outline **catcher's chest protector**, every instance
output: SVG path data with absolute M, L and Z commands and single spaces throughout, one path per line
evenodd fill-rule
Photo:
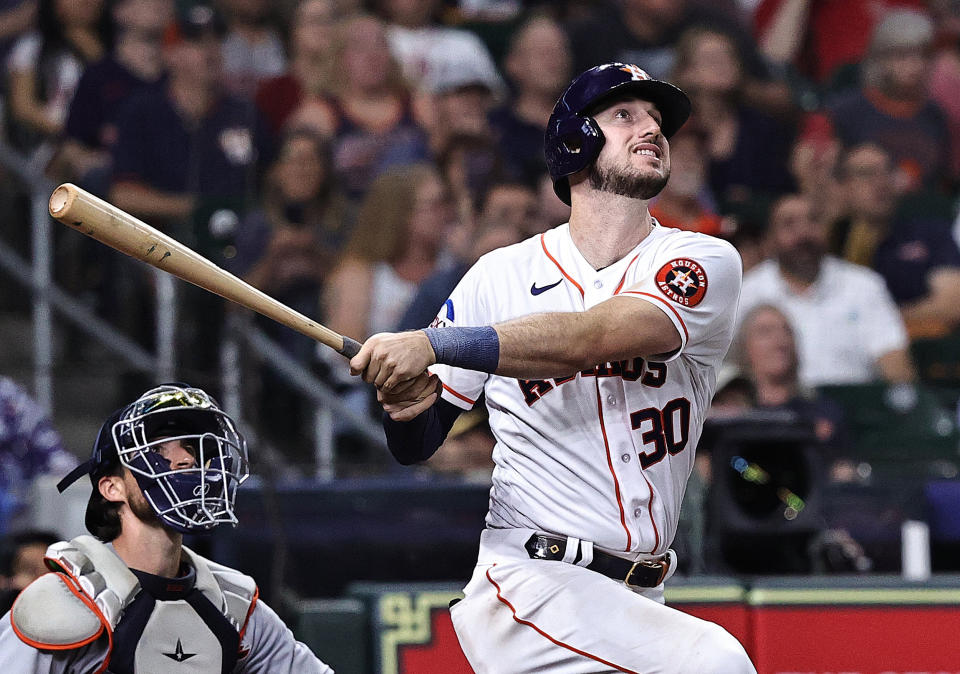
M 182 578 L 168 579 L 128 569 L 112 550 L 92 537 L 82 536 L 67 543 L 58 543 L 48 550 L 47 557 L 63 570 L 65 574 L 56 574 L 82 591 L 96 608 L 103 626 L 108 633 L 109 650 L 103 654 L 108 660 L 107 671 L 116 674 L 139 674 L 173 671 L 184 674 L 233 671 L 239 657 L 241 637 L 257 593 L 254 581 L 248 577 L 209 561 L 184 548 L 182 553 L 190 571 Z M 57 635 L 34 635 L 30 639 L 38 646 Z M 20 611 L 30 611 L 28 600 Z M 26 590 L 18 603 L 30 597 Z

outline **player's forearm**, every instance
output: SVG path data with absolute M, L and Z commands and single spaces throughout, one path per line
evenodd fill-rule
M 618 297 L 606 301 L 585 312 L 551 313 L 529 315 L 493 326 L 500 339 L 500 355 L 496 374 L 503 376 L 530 379 L 564 376 L 602 363 L 671 352 L 680 347 L 680 337 L 670 321 L 662 312 L 646 302 L 632 298 Z

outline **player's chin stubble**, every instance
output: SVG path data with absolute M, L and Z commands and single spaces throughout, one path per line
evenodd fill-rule
M 659 194 L 667 183 L 670 173 L 668 168 L 664 175 L 634 173 L 611 167 L 601 167 L 594 163 L 590 168 L 588 175 L 589 184 L 597 190 L 637 199 L 648 200 Z

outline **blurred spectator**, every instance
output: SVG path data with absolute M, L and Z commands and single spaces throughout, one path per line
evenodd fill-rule
M 709 159 L 709 184 L 721 213 L 748 213 L 773 196 L 791 189 L 792 181 L 786 167 L 794 132 L 781 121 L 743 103 L 744 65 L 735 40 L 727 33 L 711 28 L 695 27 L 683 33 L 676 47 L 675 73 L 672 81 L 687 92 L 693 104 L 693 128 L 699 128 L 705 135 L 706 155 Z
M 44 557 L 48 547 L 60 540 L 59 536 L 51 531 L 27 530 L 12 535 L 0 543 L 0 614 L 4 614 L 11 608 L 14 601 L 21 591 L 34 580 L 49 571 L 44 561 Z
M 712 195 L 706 183 L 708 166 L 706 151 L 706 135 L 695 130 L 681 131 L 670 139 L 671 179 L 651 204 L 650 212 L 663 226 L 699 232 L 715 236 L 722 235 L 722 220 L 714 211 Z
M 490 484 L 495 466 L 491 455 L 496 441 L 489 427 L 487 411 L 484 405 L 473 409 L 459 416 L 450 431 L 443 445 L 422 467 L 434 474 L 458 477 L 469 483 L 480 484 Z
M 117 120 L 118 137 L 113 149 L 113 182 L 110 194 L 112 203 L 173 235 L 222 267 L 235 253 L 234 239 L 241 214 L 256 201 L 260 169 L 271 160 L 272 141 L 252 102 L 225 94 L 221 88 L 221 25 L 210 7 L 196 4 L 181 16 L 163 51 L 169 74 L 165 88 L 141 92 L 124 107 Z M 179 364 L 194 379 L 211 376 L 216 365 L 223 304 L 219 297 L 187 285 L 179 290 L 181 313 L 178 336 L 181 341 Z M 107 305 L 122 328 L 147 345 L 153 340 L 151 304 L 141 266 L 119 275 L 109 287 L 116 298 Z
M 85 67 L 103 57 L 109 45 L 110 16 L 104 10 L 103 0 L 39 0 L 37 29 L 22 36 L 14 45 L 7 61 L 9 84 L 9 134 L 14 145 L 22 150 L 33 149 L 44 140 L 56 138 L 63 129 L 71 99 Z
M 517 28 L 512 36 L 503 67 L 511 86 L 511 95 L 507 103 L 490 113 L 490 121 L 506 158 L 507 170 L 512 177 L 531 182 L 536 181 L 545 169 L 543 144 L 547 121 L 558 98 L 572 78 L 571 61 L 572 57 L 568 38 L 558 22 L 544 14 L 534 14 Z
M 275 25 L 277 19 L 273 14 L 275 6 L 270 0 L 219 0 L 218 7 L 222 12 L 226 22 L 226 34 L 222 42 L 224 83 L 226 90 L 238 96 L 253 97 L 260 80 L 281 75 L 286 70 L 286 58 L 282 41 Z
M 315 124 L 320 132 L 329 135 L 333 133 L 332 111 L 325 102 L 324 94 L 329 90 L 328 80 L 331 75 L 330 62 L 334 39 L 333 28 L 336 16 L 336 6 L 334 0 L 304 0 L 296 6 L 291 24 L 289 69 L 284 74 L 262 81 L 257 90 L 255 99 L 259 110 L 270 125 L 274 133 L 280 134 L 291 113 L 301 108 L 305 111 L 320 108 L 320 118 Z M 301 123 L 308 121 L 301 118 Z
M 441 147 L 436 159 L 443 180 L 450 191 L 457 217 L 457 228 L 450 236 L 456 240 L 461 240 L 457 232 L 469 233 L 472 229 L 481 206 L 482 196 L 494 185 L 503 180 L 506 174 L 501 145 L 488 133 L 457 133 L 446 140 L 445 145 Z
M 838 460 L 846 442 L 842 408 L 834 402 L 802 387 L 799 380 L 800 360 L 795 332 L 783 310 L 771 304 L 758 304 L 744 314 L 730 356 L 750 384 L 752 396 L 751 407 L 768 410 L 788 410 L 796 414 L 799 419 L 810 422 L 818 441 Z
M 196 5 L 181 17 L 163 52 L 170 73 L 165 89 L 140 92 L 120 114 L 117 122 L 118 136 L 113 149 L 114 174 L 110 200 L 119 207 L 187 238 L 215 261 L 223 262 L 235 228 L 226 223 L 212 230 L 210 216 L 216 209 L 229 208 L 239 211 L 255 197 L 259 167 L 271 157 L 270 139 L 252 103 L 225 94 L 221 88 L 220 38 L 223 28 L 209 6 Z
M 372 334 L 394 329 L 420 283 L 434 271 L 444 244 L 444 235 L 451 221 L 452 212 L 447 192 L 434 167 L 423 164 L 389 170 L 374 182 L 358 213 L 355 229 L 337 268 L 329 279 L 326 291 L 326 315 L 330 328 L 361 341 Z
M 451 292 L 472 264 L 481 256 L 495 249 L 515 243 L 527 237 L 531 221 L 537 218 L 537 194 L 532 188 L 522 183 L 505 182 L 494 185 L 487 190 L 478 221 L 470 231 L 469 238 L 449 263 L 439 269 L 421 283 L 403 315 L 393 329 L 399 330 L 420 329 L 431 324 Z
M 391 55 L 383 22 L 370 15 L 356 15 L 341 22 L 337 28 L 331 65 L 332 78 L 331 123 L 334 139 L 334 168 L 348 197 L 355 200 L 361 199 L 373 179 L 387 167 L 385 157 L 389 153 L 389 164 L 411 164 L 428 158 L 429 151 L 423 130 L 416 124 L 411 111 L 409 92 L 405 86 L 398 67 Z M 300 125 L 302 109 L 293 114 L 290 123 Z
M 755 12 L 756 37 L 760 51 L 770 62 L 778 66 L 791 66 L 808 79 L 821 84 L 827 83 L 841 66 L 858 63 L 865 54 L 872 31 L 887 8 L 904 7 L 923 7 L 923 0 L 844 0 L 839 2 L 832 0 L 760 0 Z
M 162 43 L 164 32 L 173 21 L 173 0 L 119 0 L 111 7 L 116 38 L 113 48 L 105 58 L 91 65 L 84 71 L 70 105 L 60 157 L 64 179 L 75 181 L 97 194 L 105 195 L 109 189 L 108 178 L 111 148 L 117 137 L 116 121 L 120 108 L 132 96 L 146 87 L 161 87 L 163 78 Z
M 573 24 L 570 31 L 574 57 L 574 72 L 580 72 L 601 63 L 615 61 L 637 64 L 653 77 L 667 80 L 674 69 L 674 46 L 682 32 L 695 25 L 712 26 L 715 30 L 730 31 L 736 38 L 737 48 L 744 53 L 751 52 L 749 68 L 752 73 L 760 65 L 752 57 L 752 40 L 722 11 L 686 0 L 608 0 L 600 3 L 588 20 Z
M 259 289 L 309 317 L 320 317 L 320 300 L 325 284 L 351 230 L 346 200 L 333 182 L 329 143 L 310 129 L 291 129 L 284 135 L 277 158 L 266 177 L 261 207 L 242 220 L 236 237 L 237 254 L 228 268 Z M 260 423 L 264 434 L 289 459 L 308 465 L 312 459 L 314 437 L 312 431 L 313 404 L 295 391 L 269 366 L 261 366 L 257 372 Z M 315 341 L 269 319 L 255 317 L 260 328 L 296 359 L 305 364 L 312 362 L 316 345 Z
M 940 47 L 933 59 L 930 78 L 930 95 L 947 117 L 951 135 L 951 151 L 952 163 L 950 176 L 960 177 L 960 98 L 957 94 L 960 89 L 960 4 L 954 0 L 930 0 L 929 8 L 933 16 L 937 31 L 937 43 Z
M 539 225 L 535 231 L 529 231 L 529 235 L 543 231 L 569 221 L 570 215 L 570 207 L 560 200 L 553 189 L 553 184 L 549 175 L 545 174 L 537 180 L 538 210 Z
M 525 3 L 521 0 L 457 0 L 456 4 L 459 16 L 467 20 L 484 21 L 505 21 L 516 17 L 521 11 Z
M 825 135 L 804 138 L 800 137 L 796 139 L 791 150 L 788 166 L 795 183 L 797 191 L 818 204 L 818 212 L 825 220 L 831 221 L 841 216 L 844 207 L 844 200 L 837 178 L 837 162 L 841 149 L 839 141 L 835 138 Z
M 431 81 L 448 73 L 468 66 L 483 74 L 484 81 L 497 91 L 502 88 L 502 81 L 492 58 L 483 42 L 474 34 L 468 31 L 443 26 L 436 20 L 443 0 L 378 0 L 374 3 L 380 15 L 388 22 L 390 48 L 401 66 L 403 75 L 414 89 L 430 85 Z
M 11 47 L 20 36 L 35 25 L 38 0 L 0 0 L 0 62 L 4 63 Z
M 960 324 L 960 251 L 952 237 L 949 222 L 897 210 L 898 199 L 894 168 L 889 154 L 875 143 L 865 142 L 850 148 L 841 159 L 839 170 L 840 184 L 845 197 L 846 213 L 833 226 L 831 247 L 834 252 L 848 261 L 871 267 L 881 275 L 900 310 L 911 336 L 942 336 Z
M 828 236 L 826 224 L 812 213 L 812 205 L 806 197 L 790 193 L 775 202 L 771 211 L 766 241 L 771 258 L 761 263 L 744 276 L 738 313 L 742 320 L 757 304 L 772 304 L 782 308 L 795 328 L 800 358 L 799 381 L 804 386 L 863 383 L 881 379 L 893 382 L 907 382 L 915 379 L 915 371 L 907 350 L 907 335 L 895 304 L 882 278 L 870 269 L 844 261 L 827 254 Z
M 308 316 L 317 316 L 322 287 L 346 241 L 350 226 L 345 199 L 333 183 L 329 144 L 311 129 L 292 129 L 284 135 L 276 160 L 267 175 L 261 208 L 249 214 L 241 221 L 236 238 L 237 254 L 228 267 L 256 287 Z M 264 321 L 265 329 L 276 336 L 292 354 L 304 361 L 311 360 L 314 344 L 313 340 L 269 321 Z
M 898 10 L 888 13 L 874 30 L 866 58 L 861 68 L 861 87 L 828 102 L 824 111 L 810 116 L 803 135 L 809 142 L 820 142 L 834 135 L 844 147 L 872 140 L 890 152 L 910 191 L 940 189 L 952 166 L 949 133 L 944 113 L 929 95 L 929 85 L 934 28 L 927 15 L 914 11 Z
M 416 116 L 418 123 L 428 132 L 430 149 L 436 155 L 440 154 L 454 135 L 492 136 L 487 115 L 495 103 L 495 94 L 491 84 L 485 77 L 484 73 L 470 63 L 459 68 L 436 72 L 416 97 Z
M 41 475 L 62 473 L 70 469 L 76 462 L 75 457 L 64 448 L 60 437 L 47 414 L 27 392 L 11 379 L 0 376 L 0 532 L 5 530 L 24 503 L 28 490 L 34 479 Z

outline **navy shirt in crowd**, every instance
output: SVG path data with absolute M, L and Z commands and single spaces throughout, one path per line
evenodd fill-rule
M 163 79 L 151 82 L 142 79 L 118 62 L 113 55 L 109 55 L 100 61 L 88 67 L 82 75 L 70 106 L 66 126 L 66 136 L 78 141 L 91 148 L 110 148 L 115 141 L 117 134 L 116 124 L 119 113 L 126 101 L 141 90 L 153 89 L 161 91 Z
M 916 109 L 912 114 L 893 113 L 882 110 L 883 99 L 873 93 L 873 99 L 862 91 L 855 91 L 840 97 L 828 106 L 828 111 L 838 137 L 844 146 L 851 147 L 867 142 L 874 142 L 890 153 L 896 165 L 914 180 L 912 187 L 936 188 L 938 180 L 949 174 L 950 152 L 949 130 L 942 110 L 931 100 Z
M 215 102 L 205 118 L 194 127 L 187 125 L 164 90 L 139 93 L 121 111 L 117 120 L 118 138 L 113 150 L 115 181 L 131 180 L 143 183 L 155 189 L 173 193 L 192 193 L 202 197 L 231 198 L 256 195 L 258 169 L 270 161 L 271 145 L 268 133 L 253 104 L 238 98 L 223 95 Z
M 919 299 L 929 293 L 928 280 L 929 274 L 937 268 L 948 267 L 960 268 L 960 252 L 946 223 L 933 221 L 915 221 L 897 224 L 876 250 L 873 268 L 883 276 L 895 300 L 901 304 Z

